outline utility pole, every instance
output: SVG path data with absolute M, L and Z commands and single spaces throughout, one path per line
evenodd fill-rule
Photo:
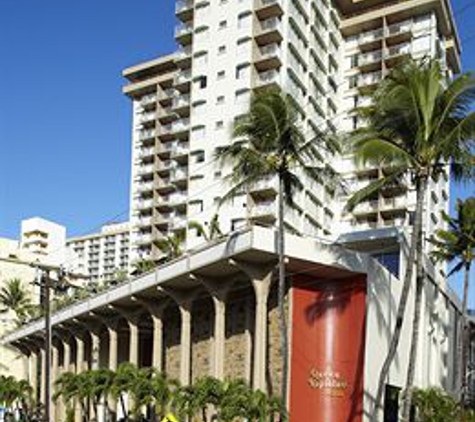
M 32 263 L 31 266 L 35 267 L 37 271 L 37 278 L 36 283 L 40 288 L 40 294 L 42 298 L 42 304 L 44 312 L 44 324 L 45 336 L 44 340 L 45 360 L 44 364 L 45 388 L 44 397 L 45 401 L 44 406 L 45 411 L 44 416 L 44 422 L 52 422 L 51 417 L 51 399 L 52 395 L 51 374 L 52 329 L 51 322 L 51 290 L 64 290 L 69 287 L 78 288 L 78 287 L 67 282 L 66 278 L 66 274 L 61 267 L 36 263 Z M 50 272 L 57 272 L 57 278 L 55 279 L 50 276 Z M 68 276 L 74 277 L 71 273 Z M 80 279 L 85 277 L 76 277 Z

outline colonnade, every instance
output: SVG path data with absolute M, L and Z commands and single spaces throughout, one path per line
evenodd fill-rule
M 236 281 L 190 275 L 194 282 L 194 289 L 182 290 L 158 287 L 159 295 L 156 299 L 131 296 L 130 301 L 134 306 L 140 305 L 141 315 L 146 311 L 152 320 L 152 356 L 151 365 L 161 371 L 165 371 L 163 359 L 164 351 L 164 310 L 174 302 L 178 308 L 180 316 L 179 371 L 179 380 L 182 385 L 189 385 L 191 381 L 193 303 L 204 290 L 209 294 L 213 302 L 214 314 L 209 370 L 211 375 L 219 379 L 224 379 L 225 374 L 226 310 L 229 293 Z M 119 359 L 119 320 L 126 320 L 129 334 L 128 361 L 139 366 L 139 314 L 118 305 L 110 304 L 106 318 L 98 312 L 90 314 L 81 320 L 73 320 L 54 328 L 55 338 L 52 350 L 52 384 L 63 372 L 72 372 L 79 373 L 87 369 L 99 369 L 102 343 L 99 333 L 101 329 L 107 333 L 108 339 L 107 368 L 116 371 Z M 252 340 L 249 341 L 246 359 L 248 366 L 247 377 L 253 388 L 267 391 L 266 375 L 268 331 L 267 312 L 273 265 L 259 267 L 242 263 L 235 263 L 251 283 L 255 298 L 255 315 Z M 44 365 L 45 360 L 44 349 L 40 347 L 29 347 L 28 377 L 31 384 L 43 402 L 46 383 L 44 368 L 38 370 L 38 364 Z M 65 408 L 59 403 L 52 403 L 52 412 L 55 421 L 65 421 Z M 81 422 L 82 409 L 77 405 L 75 409 L 75 422 Z M 86 359 L 86 338 L 89 346 L 88 365 Z M 109 403 L 110 408 L 115 411 L 116 403 Z M 59 349 L 62 349 L 62 365 L 59 356 Z M 40 380 L 36 379 L 40 373 Z M 196 287 L 198 281 L 200 286 Z

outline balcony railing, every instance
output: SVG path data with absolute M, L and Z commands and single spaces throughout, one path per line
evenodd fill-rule
M 267 72 L 258 73 L 257 79 L 258 85 L 264 85 L 273 83 L 277 83 L 279 82 L 280 72 L 274 69 L 273 70 L 265 71 Z
M 193 1 L 187 0 L 178 0 L 176 4 L 175 10 L 177 14 L 181 13 L 192 8 L 193 8 Z
M 371 73 L 359 75 L 358 80 L 358 86 L 365 86 L 374 84 L 380 82 L 382 78 L 382 72 L 375 72 Z
M 153 165 L 148 165 L 144 166 L 141 166 L 139 167 L 137 172 L 139 175 L 148 174 L 153 172 Z
M 148 130 L 141 130 L 139 133 L 139 140 L 143 140 L 152 138 L 156 136 L 157 134 L 156 130 L 150 129 Z
M 177 27 L 176 28 L 175 33 L 175 37 L 177 38 L 191 34 L 193 30 L 193 26 L 189 24 L 184 24 Z
M 140 101 L 140 103 L 143 107 L 144 106 L 155 103 L 157 99 L 157 96 L 154 94 L 150 94 L 143 96 Z

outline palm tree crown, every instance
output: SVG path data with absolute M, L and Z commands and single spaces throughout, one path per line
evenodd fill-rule
M 395 356 L 401 335 L 404 316 L 414 272 L 416 270 L 416 291 L 411 344 L 406 387 L 403 403 L 403 421 L 409 417 L 417 351 L 424 277 L 422 240 L 424 204 L 430 180 L 436 180 L 449 165 L 455 179 L 473 177 L 474 158 L 472 153 L 475 131 L 475 113 L 470 111 L 470 106 L 475 98 L 475 78 L 470 73 L 448 82 L 438 62 L 434 60 L 420 62 L 411 61 L 393 70 L 372 95 L 372 105 L 355 110 L 366 126 L 351 133 L 347 138 L 357 164 L 383 166 L 386 175 L 352 195 L 348 202 L 348 209 L 378 193 L 385 187 L 397 182 L 403 174 L 409 174 L 416 194 L 416 204 L 405 276 L 389 350 L 381 371 L 375 404 L 374 419 L 378 419 L 384 387 L 391 364 Z
M 15 278 L 7 281 L 6 283 L 0 290 L 0 313 L 6 313 L 10 311 L 14 312 L 18 323 L 24 323 L 34 308 L 30 297 L 23 285 L 21 279 Z

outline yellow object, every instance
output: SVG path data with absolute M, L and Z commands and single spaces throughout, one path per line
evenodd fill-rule
M 161 422 L 179 422 L 179 421 L 172 413 L 168 413 L 162 420 Z

